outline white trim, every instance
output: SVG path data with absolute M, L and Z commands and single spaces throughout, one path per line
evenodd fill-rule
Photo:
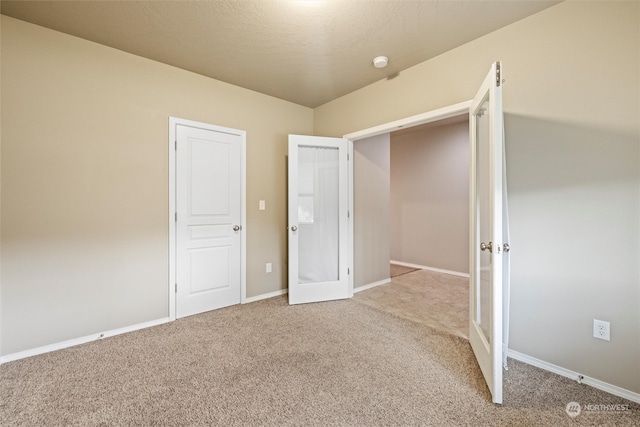
M 283 289 L 276 291 L 259 295 L 253 297 L 247 298 L 242 302 L 243 304 L 248 303 L 256 302 L 262 300 L 271 298 L 287 294 L 288 293 L 288 289 Z
M 415 264 L 398 261 L 392 260 L 391 259 L 390 263 L 402 266 L 421 269 L 452 275 L 469 278 L 469 274 L 465 273 L 448 270 L 442 269 L 426 266 Z
M 360 292 L 369 289 L 382 285 L 386 284 L 391 282 L 391 278 L 387 278 L 380 281 L 375 282 L 365 285 L 357 287 L 352 291 L 355 293 Z
M 176 152 L 175 148 L 176 140 L 176 126 L 181 125 L 208 130 L 227 133 L 240 136 L 241 140 L 241 224 L 242 229 L 241 238 L 241 288 L 240 303 L 246 303 L 246 237 L 248 232 L 246 217 L 246 131 L 223 127 L 170 116 L 169 123 L 168 155 L 169 161 L 169 214 L 169 279 L 168 283 L 169 297 L 169 319 L 173 321 L 176 317 L 175 285 L 176 281 L 176 224 L 174 218 L 176 211 Z
M 10 354 L 0 357 L 0 364 L 22 359 L 50 352 L 63 349 L 122 334 L 163 324 L 172 321 L 169 317 L 163 318 L 134 325 L 124 327 L 82 337 L 68 340 L 15 353 Z
M 456 104 L 394 121 L 359 131 L 344 135 L 343 138 L 348 139 L 353 141 L 392 132 L 401 129 L 420 125 L 449 118 L 468 114 L 472 101 L 470 100 Z
M 570 370 L 521 353 L 510 349 L 508 349 L 508 357 L 539 368 L 580 382 L 581 383 L 637 403 L 640 403 L 640 393 L 636 393 L 608 383 L 578 373 Z
M 355 237 L 354 230 L 354 198 L 353 194 L 354 182 L 354 148 L 353 141 L 347 139 L 348 155 L 348 163 L 347 167 L 348 171 L 348 206 L 347 208 L 349 212 L 348 225 L 348 245 L 347 249 L 348 253 L 349 288 L 349 292 L 348 294 L 349 298 L 353 297 L 354 291 L 354 241 Z
M 241 295 L 240 302 L 241 304 L 246 302 L 246 286 L 247 270 L 246 266 L 247 246 L 247 239 L 248 229 L 246 217 L 246 196 L 247 194 L 246 189 L 247 185 L 246 162 L 246 131 L 241 131 L 241 211 L 240 211 L 242 228 L 241 239 L 241 286 Z
M 168 185 L 169 193 L 168 198 L 169 239 L 168 258 L 169 268 L 168 286 L 169 292 L 168 305 L 169 319 L 172 321 L 176 319 L 176 298 L 175 294 L 176 272 L 176 223 L 174 219 L 176 214 L 176 153 L 175 144 L 177 144 L 176 128 L 178 119 L 169 116 L 168 169 L 169 167 Z

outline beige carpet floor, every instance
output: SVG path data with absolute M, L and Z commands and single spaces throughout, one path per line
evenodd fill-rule
M 288 307 L 284 296 L 254 303 L 226 308 L 151 328 L 5 364 L 0 367 L 0 426 L 108 426 L 112 425 L 167 426 L 291 425 L 296 426 L 409 426 L 426 425 L 461 426 L 568 426 L 583 425 L 638 426 L 640 406 L 584 385 L 514 361 L 505 377 L 505 399 L 502 407 L 492 404 L 467 340 L 392 315 L 351 300 Z M 586 408 L 574 420 L 565 413 L 565 406 L 574 400 Z M 586 405 L 622 404 L 625 410 L 616 412 L 588 410 Z
M 469 282 L 468 278 L 426 270 L 413 270 L 392 277 L 391 283 L 379 286 L 356 293 L 353 298 L 359 302 L 406 319 L 425 324 L 433 328 L 468 339 L 469 305 Z

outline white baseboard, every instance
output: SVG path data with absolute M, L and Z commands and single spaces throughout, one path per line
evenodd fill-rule
M 391 259 L 390 263 L 402 266 L 432 271 L 447 274 L 468 278 L 469 278 L 469 274 L 465 273 L 448 270 L 432 267 L 415 264 L 398 261 L 392 260 Z
M 171 321 L 170 317 L 167 317 L 151 321 L 98 333 L 85 336 L 43 346 L 2 356 L 0 356 L 0 365 L 5 363 L 30 357 L 83 344 L 97 340 L 114 336 L 166 323 Z M 253 302 L 285 294 L 288 293 L 286 289 L 277 291 L 245 299 L 245 303 Z
M 169 322 L 171 318 L 168 317 L 120 328 L 69 340 L 64 341 L 6 355 L 0 357 L 0 364 L 22 359 L 29 357 L 67 348 L 101 339 L 110 337 L 146 328 L 163 324 Z
M 389 283 L 391 282 L 391 278 L 387 278 L 380 281 L 375 282 L 365 285 L 354 288 L 353 291 L 355 293 L 369 289 L 373 288 L 374 287 Z
M 640 403 L 640 393 L 636 393 L 608 383 L 586 376 L 570 370 L 518 352 L 513 350 L 509 349 L 508 356 L 514 359 L 528 364 L 554 373 L 577 381 L 582 377 L 580 383 L 587 385 L 625 399 L 638 403 Z
M 282 289 L 280 290 L 255 296 L 254 297 L 246 298 L 244 303 L 249 303 L 258 301 L 275 297 L 286 294 L 288 293 L 288 289 Z

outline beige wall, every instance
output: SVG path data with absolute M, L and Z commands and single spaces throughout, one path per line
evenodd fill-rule
M 311 134 L 313 110 L 3 16 L 2 17 L 2 178 L 2 300 L 1 311 L 2 355 L 168 316 L 168 116 L 174 116 L 247 131 L 247 297 L 286 289 L 285 250 L 287 133 Z M 257 211 L 259 199 L 267 200 L 267 211 Z M 264 262 L 273 262 L 274 273 L 265 274 Z
M 246 130 L 248 147 L 248 297 L 285 288 L 285 173 L 286 133 L 337 136 L 470 99 L 493 61 L 502 60 L 507 81 L 504 94 L 513 252 L 512 349 L 636 392 L 640 392 L 640 244 L 639 173 L 640 64 L 639 4 L 635 2 L 564 2 L 542 12 L 342 98 L 312 110 L 2 16 L 1 52 L 2 166 L 1 350 L 4 354 L 167 316 L 167 119 L 169 115 Z M 591 338 L 593 317 L 612 322 L 611 343 Z M 266 198 L 268 211 L 257 212 L 257 200 Z M 274 262 L 274 274 L 263 273 L 266 261 Z
M 640 211 L 639 206 L 640 124 L 640 2 L 565 2 L 404 71 L 392 79 L 379 82 L 317 108 L 314 114 L 315 134 L 337 136 L 471 99 L 494 60 L 503 61 L 506 82 L 504 89 L 507 171 L 510 198 L 512 259 L 511 348 L 525 354 L 635 392 L 640 392 Z M 611 322 L 611 342 L 596 340 L 592 336 L 593 317 Z
M 389 279 L 390 275 L 389 265 L 390 257 L 389 215 L 390 179 L 390 134 L 386 134 L 354 141 L 354 282 L 354 288 L 363 286 Z
M 420 127 L 415 129 L 391 134 L 391 199 L 390 222 L 391 226 L 390 249 L 392 260 L 409 263 L 466 274 L 469 270 L 469 142 L 468 121 L 458 123 L 436 122 L 425 128 Z

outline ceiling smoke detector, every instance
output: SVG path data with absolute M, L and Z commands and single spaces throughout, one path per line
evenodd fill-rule
M 373 65 L 377 68 L 383 68 L 387 66 L 388 62 L 388 58 L 385 56 L 379 56 L 373 59 Z

